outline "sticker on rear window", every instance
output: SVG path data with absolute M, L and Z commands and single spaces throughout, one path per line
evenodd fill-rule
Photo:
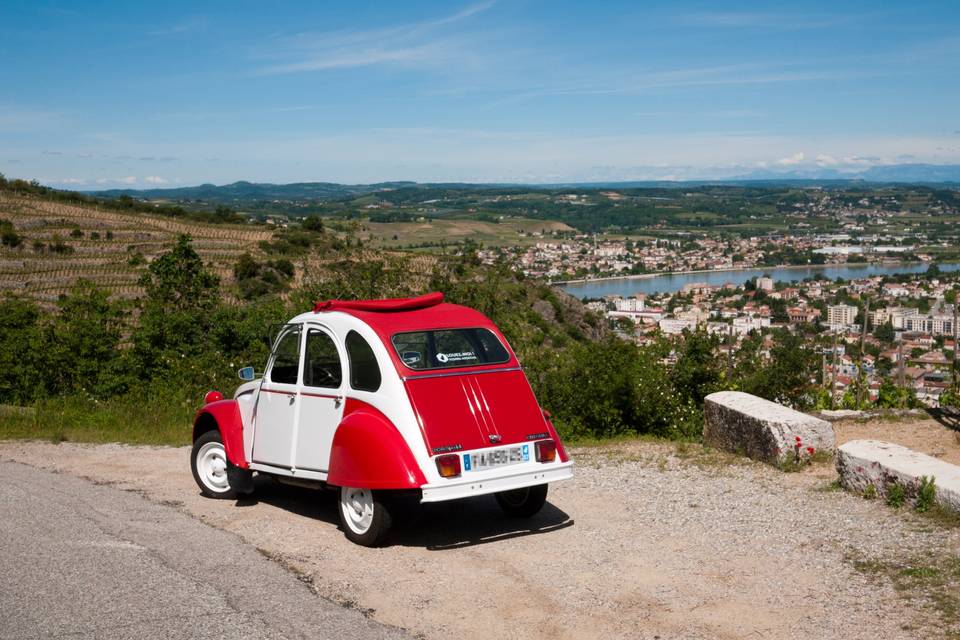
M 438 353 L 436 357 L 439 362 L 444 363 L 451 363 L 460 362 L 466 360 L 477 360 L 476 356 L 474 352 L 457 352 L 455 353 Z

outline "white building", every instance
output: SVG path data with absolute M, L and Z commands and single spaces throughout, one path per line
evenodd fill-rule
M 828 324 L 831 328 L 841 328 L 848 327 L 854 324 L 858 310 L 855 306 L 842 304 L 838 305 L 833 305 L 828 307 L 828 314 L 827 318 Z
M 875 324 L 883 324 L 889 321 L 894 329 L 898 331 L 915 332 L 935 335 L 952 336 L 955 331 L 952 305 L 940 305 L 927 314 L 921 314 L 918 309 L 909 307 L 891 307 L 880 310 L 872 314 Z
M 697 321 L 692 319 L 670 318 L 666 318 L 659 321 L 658 326 L 663 333 L 669 335 L 674 335 L 681 334 L 685 328 L 686 330 L 695 331 L 697 326 Z
M 764 276 L 757 279 L 757 283 L 756 281 L 757 288 L 765 292 L 769 292 L 774 290 L 774 281 L 772 278 Z
M 630 312 L 643 311 L 645 308 L 645 297 L 642 293 L 635 296 L 627 298 L 616 298 L 614 301 L 614 305 L 617 311 L 626 311 Z
M 760 316 L 743 316 L 733 319 L 732 324 L 734 332 L 739 335 L 745 335 L 752 331 L 759 331 L 763 328 L 770 327 L 771 323 L 770 317 Z

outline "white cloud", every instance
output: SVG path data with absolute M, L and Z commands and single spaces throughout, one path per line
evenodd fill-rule
M 829 155 L 824 154 L 820 154 L 816 156 L 816 164 L 822 167 L 829 166 L 834 166 L 840 163 L 836 158 Z
M 790 166 L 799 164 L 803 162 L 805 158 L 804 152 L 798 152 L 790 156 L 782 158 L 776 161 L 776 164 L 783 166 Z
M 148 176 L 143 179 L 146 184 L 156 185 L 167 184 L 168 180 L 158 176 Z
M 78 178 L 66 178 L 59 181 L 62 184 L 76 185 L 85 184 L 86 180 Z
M 489 9 L 495 2 L 489 1 L 475 4 L 453 14 L 420 22 L 384 28 L 324 33 L 303 33 L 274 43 L 271 53 L 279 50 L 281 58 L 287 58 L 286 62 L 263 67 L 257 73 L 264 75 L 283 74 L 380 65 L 422 65 L 455 58 L 464 59 L 471 55 L 467 49 L 472 39 L 460 37 L 450 33 L 450 26 Z
M 192 17 L 175 24 L 148 32 L 148 35 L 161 37 L 166 36 L 178 36 L 188 34 L 203 30 L 208 26 L 209 22 L 205 17 Z
M 125 176 L 127 177 L 115 178 L 110 178 L 102 177 L 95 180 L 96 184 L 101 185 L 117 184 L 132 185 L 137 183 L 137 178 L 134 176 Z

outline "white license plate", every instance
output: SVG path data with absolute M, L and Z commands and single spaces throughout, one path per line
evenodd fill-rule
M 530 444 L 482 451 L 474 453 L 463 454 L 463 465 L 464 471 L 480 471 L 498 467 L 507 466 L 529 461 L 530 451 Z

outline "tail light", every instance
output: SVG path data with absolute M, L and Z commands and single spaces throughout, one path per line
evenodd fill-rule
M 204 397 L 204 404 L 207 404 L 218 401 L 223 399 L 222 393 L 218 391 L 213 390 L 206 393 Z
M 456 477 L 461 475 L 461 467 L 460 456 L 455 454 L 442 455 L 436 458 L 436 463 L 438 471 L 441 477 L 448 478 Z
M 536 461 L 543 463 L 549 463 L 554 462 L 556 458 L 557 448 L 556 444 L 554 440 L 542 440 L 535 443 Z

